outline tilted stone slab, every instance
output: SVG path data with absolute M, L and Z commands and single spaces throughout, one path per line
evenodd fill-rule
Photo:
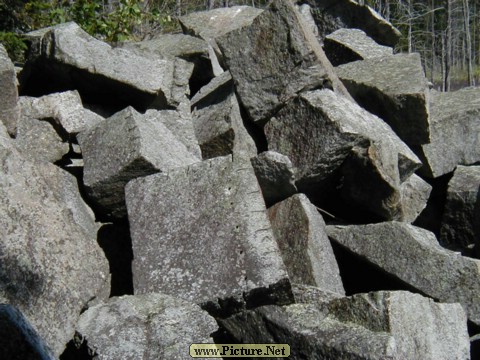
M 95 103 L 99 101 L 99 96 L 105 102 L 128 104 L 141 109 L 152 108 L 164 108 L 170 106 L 178 106 L 178 100 L 174 96 L 174 74 L 176 69 L 175 62 L 168 60 L 141 56 L 129 50 L 120 48 L 113 48 L 109 45 L 90 36 L 75 23 L 67 23 L 40 30 L 26 34 L 32 42 L 27 63 L 22 74 L 22 86 L 27 93 L 38 93 L 39 83 L 44 91 L 60 91 L 69 88 L 76 88 L 90 102 Z
M 231 155 L 208 160 L 182 168 L 133 180 L 126 185 L 126 197 L 134 255 L 133 267 L 135 292 L 139 294 L 161 292 L 193 302 L 206 304 L 213 311 L 227 313 L 240 307 L 264 303 L 287 303 L 293 301 L 287 273 L 267 217 L 263 200 L 253 170 L 248 162 L 232 162 Z
M 344 295 L 345 293 L 336 260 L 330 242 L 326 233 L 324 220 L 315 207 L 304 194 L 297 194 L 269 208 L 268 213 L 274 236 L 280 249 L 290 280 L 295 283 L 317 286 L 322 289 Z
M 341 359 L 389 359 L 393 360 L 412 359 L 469 359 L 469 341 L 465 313 L 459 304 L 438 304 L 429 299 L 416 294 L 401 291 L 391 292 L 382 291 L 343 298 L 333 299 L 329 302 L 312 300 L 312 303 L 296 304 L 282 307 L 276 306 L 264 306 L 253 310 L 242 312 L 220 322 L 234 338 L 242 343 L 289 343 L 292 358 Z
M 289 158 L 286 156 L 273 151 L 266 151 L 252 158 L 251 161 L 265 201 L 267 206 L 268 207 L 293 195 L 298 192 L 295 183 L 295 171 Z
M 333 88 L 342 93 L 348 94 L 334 73 L 331 65 L 311 30 L 304 22 L 301 16 L 289 0 L 276 0 L 271 3 L 268 9 L 254 19 L 251 25 L 230 32 L 216 40 L 223 54 L 225 62 L 233 77 L 240 100 L 251 119 L 255 122 L 263 123 L 267 120 L 286 103 L 289 99 L 293 98 L 300 92 L 324 87 Z
M 480 131 L 480 88 L 467 88 L 457 91 L 443 93 L 431 90 L 430 96 L 431 142 L 415 149 L 424 164 L 421 170 L 422 175 L 435 178 L 453 171 L 457 165 L 469 165 L 480 161 L 480 139 L 478 135 Z
M 95 126 L 104 120 L 103 117 L 89 110 L 84 108 L 78 91 L 67 91 L 65 92 L 49 94 L 38 98 L 25 96 L 19 97 L 19 102 L 22 117 L 38 119 L 46 119 L 53 120 L 54 124 L 60 129 L 64 137 L 74 136 L 80 132 Z
M 449 183 L 440 233 L 440 243 L 445 247 L 468 254 L 476 253 L 480 257 L 480 166 L 458 166 L 455 171 L 453 176 Z
M 9 303 L 21 311 L 58 358 L 68 341 L 73 337 L 76 323 L 81 311 L 92 300 L 109 288 L 109 273 L 108 264 L 96 239 L 96 226 L 87 209 L 81 209 L 83 203 L 74 177 L 55 166 L 45 162 L 33 162 L 26 159 L 13 148 L 2 145 L 0 151 L 2 176 L 0 182 L 0 235 L 2 239 L 0 243 L 0 303 Z
M 306 2 L 312 7 L 312 13 L 319 32 L 319 39 L 322 40 L 328 35 L 341 28 L 354 28 L 362 30 L 370 37 L 380 44 L 393 47 L 397 44 L 401 37 L 400 31 L 382 17 L 374 10 L 368 6 L 360 5 L 359 2 L 350 0 L 310 0 Z
M 232 78 L 229 72 L 225 72 L 215 78 L 198 92 L 191 101 L 193 121 L 196 136 L 202 152 L 203 159 L 207 159 L 230 154 L 250 158 L 257 155 L 257 149 L 255 143 L 244 127 L 239 105 L 234 90 Z
M 108 302 L 89 308 L 80 318 L 76 329 L 77 333 L 77 347 L 84 341 L 89 349 L 100 358 L 109 359 L 142 359 L 146 360 L 167 359 L 189 359 L 189 348 L 192 343 L 214 343 L 210 335 L 216 331 L 218 327 L 214 318 L 210 316 L 198 306 L 176 298 L 162 294 L 147 294 L 112 298 Z
M 270 121 L 264 126 L 269 149 L 288 156 L 296 170 L 296 183 L 299 189 L 322 186 L 322 183 L 340 169 L 345 177 L 343 195 L 352 200 L 367 207 L 381 217 L 403 219 L 399 187 L 420 165 L 418 158 L 398 137 L 388 125 L 353 102 L 327 89 L 304 93 L 289 103 Z M 364 181 L 358 181 L 361 175 Z
M 107 119 L 98 126 L 81 133 L 78 137 L 84 160 L 84 182 L 88 196 L 99 206 L 99 211 L 106 217 L 121 218 L 126 216 L 124 189 L 126 183 L 133 178 L 144 176 L 175 167 L 185 166 L 200 160 L 189 152 L 184 144 L 180 141 L 159 121 L 155 121 L 150 116 L 141 114 L 129 107 Z
M 472 259 L 446 249 L 440 246 L 433 233 L 428 231 L 408 224 L 396 222 L 387 222 L 371 225 L 327 226 L 327 233 L 332 240 L 393 276 L 429 296 L 442 302 L 459 302 L 466 311 L 469 319 L 476 324 L 480 324 L 480 260 Z
M 9 134 L 14 136 L 16 133 L 17 122 L 20 114 L 17 102 L 18 100 L 17 79 L 14 65 L 9 57 L 7 51 L 1 43 L 0 46 L 0 120 L 7 128 Z
M 425 208 L 433 187 L 417 175 L 413 174 L 406 181 L 402 183 L 400 188 L 401 198 L 401 202 L 403 205 L 402 210 L 404 218 L 404 222 L 413 223 L 419 215 Z
M 339 29 L 325 38 L 323 47 L 328 58 L 334 66 L 337 66 L 359 60 L 371 59 L 393 55 L 393 48 L 381 45 L 380 45 L 366 35 L 364 31 L 357 29 Z
M 381 58 L 369 59 L 354 62 L 342 65 L 336 68 L 336 73 L 345 85 L 352 96 L 362 107 L 386 121 L 403 141 L 409 145 L 425 144 L 430 142 L 429 101 L 429 95 L 428 82 L 424 74 L 419 53 L 398 54 Z

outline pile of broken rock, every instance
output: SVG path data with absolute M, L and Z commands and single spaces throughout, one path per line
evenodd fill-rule
M 22 69 L 16 69 L 0 45 L 0 169 L 0 359 L 189 359 L 190 343 L 289 343 L 292 359 L 468 359 L 478 355 L 480 324 L 480 230 L 480 142 L 480 89 L 471 88 L 443 94 L 429 89 L 418 54 L 393 54 L 392 47 L 399 39 L 398 31 L 367 7 L 350 0 L 335 1 L 317 0 L 295 4 L 288 0 L 275 0 L 264 10 L 243 6 L 190 14 L 180 19 L 185 34 L 160 35 L 145 41 L 112 46 L 90 37 L 73 22 L 29 33 L 29 58 Z

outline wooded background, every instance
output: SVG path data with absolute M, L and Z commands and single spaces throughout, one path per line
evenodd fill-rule
M 21 62 L 21 53 L 26 48 L 21 38 L 22 33 L 47 26 L 71 20 L 75 21 L 89 33 L 109 42 L 116 42 L 134 39 L 139 40 L 161 32 L 173 32 L 179 30 L 177 17 L 195 11 L 238 5 L 248 5 L 258 7 L 265 7 L 269 0 L 112 0 L 80 1 L 64 0 L 30 1 L 8 0 L 0 2 L 0 42 L 4 43 L 12 57 Z M 438 90 L 447 91 L 473 85 L 480 81 L 480 0 L 360 0 L 359 2 L 370 6 L 391 22 L 402 32 L 403 36 L 396 49 L 397 52 L 419 52 L 428 78 Z

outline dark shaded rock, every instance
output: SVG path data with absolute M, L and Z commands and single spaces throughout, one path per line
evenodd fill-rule
M 174 107 L 178 106 L 178 100 L 175 95 L 175 81 L 176 63 L 170 60 L 154 59 L 138 55 L 128 49 L 113 48 L 109 45 L 92 37 L 85 32 L 75 23 L 66 23 L 50 28 L 43 29 L 27 34 L 32 43 L 29 54 L 28 60 L 21 75 L 22 92 L 26 95 L 38 96 L 53 92 L 63 91 L 74 88 L 78 90 L 84 100 L 90 103 L 100 103 L 123 108 L 128 105 L 132 105 L 138 109 Z
M 17 102 L 18 100 L 17 79 L 14 65 L 10 59 L 3 45 L 0 43 L 0 116 L 0 120 L 6 127 L 10 135 L 15 136 L 16 132 L 17 122 L 20 114 Z
M 400 192 L 400 185 L 420 166 L 420 162 L 413 152 L 399 139 L 388 125 L 353 102 L 329 90 L 319 90 L 305 93 L 292 101 L 265 125 L 265 131 L 269 149 L 288 156 L 296 170 L 296 183 L 299 190 L 309 192 L 313 188 L 323 190 L 335 187 L 341 187 L 341 196 L 356 203 L 383 218 L 400 220 L 404 218 Z M 344 179 L 342 184 L 328 184 L 328 179 L 340 171 Z
M 251 162 L 261 189 L 265 202 L 268 207 L 297 193 L 297 189 L 295 185 L 295 178 L 293 166 L 289 158 L 288 157 L 273 151 L 266 151 L 251 159 Z
M 303 91 L 326 87 L 335 89 L 342 93 L 348 94 L 334 73 L 331 65 L 315 37 L 291 2 L 286 0 L 278 0 L 271 3 L 268 9 L 254 19 L 251 25 L 232 31 L 216 40 L 223 54 L 225 62 L 233 77 L 240 100 L 251 119 L 255 122 L 263 123 L 267 120 L 288 101 Z
M 337 66 L 355 61 L 388 56 L 393 54 L 393 49 L 390 47 L 380 45 L 365 34 L 362 30 L 356 29 L 340 29 L 325 37 L 323 48 L 332 65 Z
M 433 187 L 416 175 L 414 174 L 404 182 L 402 184 L 400 188 L 401 200 L 404 219 L 404 222 L 413 223 L 425 208 Z
M 238 102 L 234 90 L 232 78 L 229 72 L 224 72 L 204 87 L 192 98 L 191 102 L 194 128 L 196 136 L 202 152 L 203 159 L 205 159 L 232 154 L 249 159 L 257 154 L 257 150 L 256 145 L 244 126 Z
M 361 5 L 358 2 L 350 0 L 307 0 L 306 2 L 312 6 L 312 13 L 319 31 L 319 39 L 322 40 L 328 35 L 341 28 L 354 28 L 362 30 L 370 37 L 379 44 L 394 47 L 400 39 L 401 35 L 400 31 L 382 17 L 369 6 Z
M 457 253 L 441 248 L 432 232 L 407 224 L 395 222 L 386 222 L 381 224 L 342 226 L 327 226 L 328 236 L 334 241 L 388 273 L 417 289 L 417 290 L 442 302 L 458 302 L 464 307 L 470 320 L 476 324 L 480 323 L 480 305 L 478 301 L 480 294 L 480 261 L 464 257 Z
M 51 351 L 29 322 L 18 309 L 8 304 L 0 304 L 0 356 L 2 359 L 17 360 L 33 359 L 44 360 L 51 360 L 55 359 Z
M 438 304 L 420 295 L 400 291 L 361 294 L 346 298 L 333 299 L 328 303 L 316 301 L 312 303 L 291 305 L 282 307 L 274 306 L 265 306 L 249 311 L 242 312 L 220 322 L 235 339 L 243 343 L 285 343 L 290 345 L 292 359 L 418 359 L 469 359 L 469 344 L 465 313 L 459 304 Z
M 2 176 L 0 182 L 0 258 L 0 302 L 11 304 L 21 311 L 52 350 L 56 357 L 60 355 L 66 343 L 73 337 L 75 325 L 81 310 L 108 286 L 108 265 L 96 240 L 96 227 L 90 212 L 81 199 L 75 178 L 52 164 L 44 162 L 33 162 L 26 159 L 11 146 L 2 145 L 0 151 Z
M 84 182 L 88 196 L 98 205 L 100 213 L 104 216 L 118 218 L 126 217 L 126 210 L 124 196 L 124 186 L 130 180 L 137 177 L 144 176 L 175 167 L 184 166 L 200 160 L 188 151 L 185 145 L 181 142 L 159 121 L 154 120 L 150 116 L 140 114 L 130 107 L 107 119 L 97 126 L 79 134 L 78 139 L 82 150 L 84 161 Z
M 264 203 L 253 170 L 248 162 L 233 162 L 230 156 L 208 160 L 188 166 L 130 181 L 125 188 L 134 255 L 133 269 L 135 293 L 161 292 L 197 303 L 202 303 L 214 313 L 227 314 L 245 306 L 251 307 L 257 304 L 276 303 L 288 303 L 293 301 L 287 273 L 267 217 Z
M 99 358 L 110 359 L 147 359 L 189 359 L 189 348 L 192 343 L 214 343 L 210 335 L 218 328 L 215 319 L 211 317 L 197 305 L 162 294 L 147 294 L 114 298 L 105 303 L 90 308 L 80 317 L 77 327 L 77 346 L 85 341 L 92 352 L 96 353 Z
M 453 176 L 449 183 L 440 233 L 440 243 L 446 247 L 470 255 L 475 252 L 480 257 L 480 166 L 458 166 L 455 171 Z
M 346 64 L 336 68 L 336 73 L 345 85 L 352 96 L 362 107 L 386 121 L 403 141 L 409 145 L 425 144 L 430 142 L 429 105 L 429 93 L 427 81 L 421 63 L 420 55 L 416 53 L 410 54 L 398 54 L 381 58 L 369 59 Z
M 274 236 L 277 242 L 291 282 L 316 286 L 322 289 L 343 295 L 345 294 L 340 276 L 338 266 L 332 248 L 325 229 L 325 223 L 322 217 L 304 194 L 297 194 L 269 208 L 268 213 Z
M 430 127 L 431 139 L 430 143 L 414 149 L 424 164 L 421 170 L 423 176 L 435 178 L 453 171 L 457 165 L 469 165 L 480 161 L 480 139 L 477 135 L 480 131 L 480 88 L 466 88 L 458 91 L 441 93 L 436 91 L 430 91 Z

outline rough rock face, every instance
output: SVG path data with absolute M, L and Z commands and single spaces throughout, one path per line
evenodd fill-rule
M 394 47 L 402 36 L 400 32 L 371 8 L 367 6 L 361 5 L 357 2 L 352 0 L 309 0 L 308 2 L 312 8 L 312 13 L 319 31 L 319 39 L 322 40 L 328 35 L 341 28 L 354 28 L 363 30 L 370 37 L 378 43 L 384 45 Z
M 325 230 L 325 223 L 322 217 L 304 194 L 297 194 L 275 205 L 268 209 L 268 214 L 272 227 L 273 233 L 281 252 L 290 280 L 294 283 L 313 285 L 325 290 L 341 294 L 345 294 L 342 283 L 337 263 L 329 240 Z
M 232 78 L 229 72 L 224 72 L 213 80 L 199 91 L 191 100 L 191 104 L 193 111 L 193 122 L 196 136 L 202 152 L 203 159 L 207 159 L 230 154 L 237 156 L 249 158 L 257 155 L 257 149 L 255 143 L 244 127 L 239 105 L 234 90 Z
M 251 300 L 266 303 L 288 303 L 292 298 L 288 277 L 265 211 L 265 206 L 253 170 L 248 162 L 234 162 L 230 156 L 212 159 L 181 168 L 133 180 L 126 185 L 126 197 L 134 254 L 133 270 L 135 291 L 139 294 L 161 292 L 197 303 L 207 303 L 209 308 L 219 305 L 218 311 L 232 311 L 227 307 L 252 306 Z
M 29 359 L 50 360 L 55 359 L 49 348 L 21 312 L 11 305 L 5 304 L 0 304 L 0 356 L 2 359 L 19 360 Z
M 421 292 L 442 302 L 458 302 L 464 307 L 470 320 L 476 324 L 480 324 L 480 304 L 478 300 L 480 296 L 480 261 L 464 257 L 459 254 L 445 249 L 440 246 L 433 233 L 407 224 L 395 222 L 387 222 L 371 225 L 327 226 L 328 236 L 334 241 L 359 256 Z
M 126 212 L 124 196 L 124 186 L 131 179 L 176 167 L 187 165 L 200 160 L 189 152 L 184 144 L 180 141 L 159 121 L 154 121 L 149 115 L 142 115 L 129 106 L 124 110 L 112 116 L 97 126 L 82 133 L 78 136 L 85 162 L 84 181 L 88 196 L 100 207 L 100 211 L 107 217 L 120 218 L 126 216 Z
M 0 44 L 0 116 L 0 120 L 6 127 L 10 135 L 14 136 L 16 133 L 17 121 L 19 117 L 19 108 L 17 103 L 18 97 L 18 92 L 16 82 L 16 75 L 14 65 L 8 56 L 7 52 L 2 44 Z
M 175 86 L 174 76 L 176 69 L 175 62 L 168 60 L 156 59 L 140 56 L 126 49 L 115 48 L 90 36 L 74 23 L 66 23 L 50 28 L 40 30 L 27 34 L 33 43 L 25 69 L 22 75 L 24 91 L 29 94 L 38 95 L 40 85 L 43 93 L 48 92 L 61 91 L 67 88 L 76 88 L 88 102 L 97 103 L 99 95 L 105 102 L 109 102 L 116 106 L 123 104 L 131 105 L 140 109 L 151 108 L 164 108 L 168 106 L 177 106 L 178 102 L 172 90 Z
M 337 79 L 330 64 L 310 29 L 304 23 L 300 15 L 290 1 L 280 0 L 271 3 L 270 7 L 254 19 L 251 25 L 232 31 L 216 40 L 223 54 L 225 62 L 233 77 L 240 100 L 251 119 L 256 122 L 262 123 L 270 117 L 290 99 L 296 96 L 299 92 L 307 90 L 326 87 L 335 89 L 346 94 L 342 84 Z
M 386 121 L 403 141 L 410 145 L 426 144 L 430 142 L 429 105 L 429 93 L 427 80 L 424 74 L 419 54 L 414 53 L 410 54 L 398 54 L 381 58 L 362 60 L 336 67 L 337 74 L 355 100 L 364 108 Z
M 428 200 L 432 190 L 432 187 L 418 176 L 414 174 L 404 182 L 402 184 L 400 188 L 401 200 L 404 219 L 404 222 L 413 223 L 421 212 L 425 209 Z
M 111 299 L 106 303 L 89 308 L 80 318 L 76 329 L 78 342 L 86 341 L 86 346 L 100 358 L 105 359 L 142 359 L 146 360 L 163 359 L 189 359 L 189 346 L 193 343 L 213 343 L 211 335 L 218 327 L 214 319 L 196 305 L 162 294 L 148 294 L 146 295 L 127 296 Z
M 92 218 L 85 217 L 81 210 L 76 210 L 75 204 L 82 202 L 77 188 L 76 193 L 70 193 L 69 189 L 77 186 L 75 178 L 49 163 L 34 163 L 25 159 L 12 147 L 2 146 L 0 151 L 2 172 L 0 187 L 0 229 L 2 241 L 0 245 L 0 302 L 11 304 L 21 311 L 52 350 L 55 356 L 61 355 L 66 343 L 72 338 L 76 322 L 82 308 L 99 293 L 102 288 L 108 285 L 108 265 L 92 232 L 95 226 Z
M 449 183 L 440 236 L 440 243 L 447 248 L 469 254 L 473 253 L 473 247 L 476 254 L 480 256 L 480 166 L 458 166 L 455 171 L 453 177 Z
M 288 157 L 273 151 L 266 151 L 251 159 L 251 162 L 261 189 L 265 202 L 268 207 L 297 193 L 297 188 L 295 184 L 295 178 L 293 165 Z
M 235 339 L 244 343 L 286 343 L 290 345 L 292 358 L 325 359 L 431 359 L 469 359 L 469 345 L 465 313 L 458 304 L 438 304 L 420 295 L 401 291 L 397 292 L 379 292 L 355 295 L 347 298 L 334 299 L 327 303 L 296 304 L 282 307 L 274 306 L 264 306 L 251 311 L 245 311 L 220 322 L 233 335 Z
M 323 47 L 326 54 L 332 65 L 337 66 L 351 62 L 362 60 L 388 56 L 393 55 L 393 49 L 390 47 L 380 45 L 365 34 L 362 30 L 356 29 L 344 29 L 342 28 L 329 35 L 325 38 Z
M 305 93 L 285 106 L 265 127 L 269 149 L 288 156 L 296 170 L 297 187 L 301 188 L 319 187 L 340 168 L 345 177 L 342 195 L 368 208 L 379 216 L 389 219 L 403 219 L 399 185 L 405 180 L 420 166 L 419 160 L 407 146 L 400 140 L 386 124 L 351 101 L 340 96 L 329 90 L 319 90 Z M 363 181 L 359 181 L 359 176 L 365 177 Z
M 416 150 L 424 165 L 421 170 L 422 175 L 435 178 L 453 171 L 457 165 L 469 165 L 480 161 L 480 139 L 477 135 L 480 131 L 480 88 L 466 88 L 459 91 L 443 93 L 431 91 L 430 96 L 430 124 L 431 142 L 423 145 Z

